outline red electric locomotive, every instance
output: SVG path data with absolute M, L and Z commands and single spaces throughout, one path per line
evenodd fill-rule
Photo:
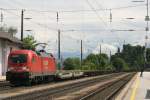
M 47 54 L 47 56 L 45 56 L 41 55 L 45 53 L 46 52 L 42 51 L 38 53 L 33 52 L 35 51 L 29 50 L 16 50 L 11 52 L 8 58 L 8 70 L 6 74 L 6 80 L 13 84 L 19 84 L 17 83 L 27 84 L 31 84 L 31 82 L 37 82 L 46 80 L 48 81 L 52 80 L 55 76 L 56 72 L 56 63 L 55 59 L 52 54 Z

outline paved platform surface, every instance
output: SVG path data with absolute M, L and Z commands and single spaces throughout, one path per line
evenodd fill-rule
M 6 76 L 0 76 L 0 81 L 5 81 L 6 80 Z
M 128 89 L 124 95 L 124 96 L 122 100 L 150 100 L 150 72 L 144 72 L 143 75 L 143 77 L 140 77 L 140 73 L 137 74 L 137 75 Z

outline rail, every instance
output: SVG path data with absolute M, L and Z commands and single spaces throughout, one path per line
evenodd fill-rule
M 117 95 L 122 88 L 126 85 L 135 74 L 134 72 L 133 74 L 129 74 L 129 75 L 118 80 L 114 82 L 109 82 L 111 83 L 106 84 L 94 91 L 89 94 L 86 95 L 80 98 L 79 100 L 114 100 L 116 95 Z

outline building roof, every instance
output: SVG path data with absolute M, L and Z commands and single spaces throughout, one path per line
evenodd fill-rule
M 5 32 L 0 32 L 0 38 L 5 39 L 14 43 L 22 44 L 22 43 L 18 38 L 14 37 L 9 33 Z

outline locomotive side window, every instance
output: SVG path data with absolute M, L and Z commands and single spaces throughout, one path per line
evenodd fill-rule
M 35 63 L 36 62 L 35 57 L 34 55 L 32 58 L 32 63 Z
M 26 63 L 27 61 L 27 55 L 23 54 L 13 54 L 15 55 L 11 55 L 9 58 L 9 61 L 12 63 Z

